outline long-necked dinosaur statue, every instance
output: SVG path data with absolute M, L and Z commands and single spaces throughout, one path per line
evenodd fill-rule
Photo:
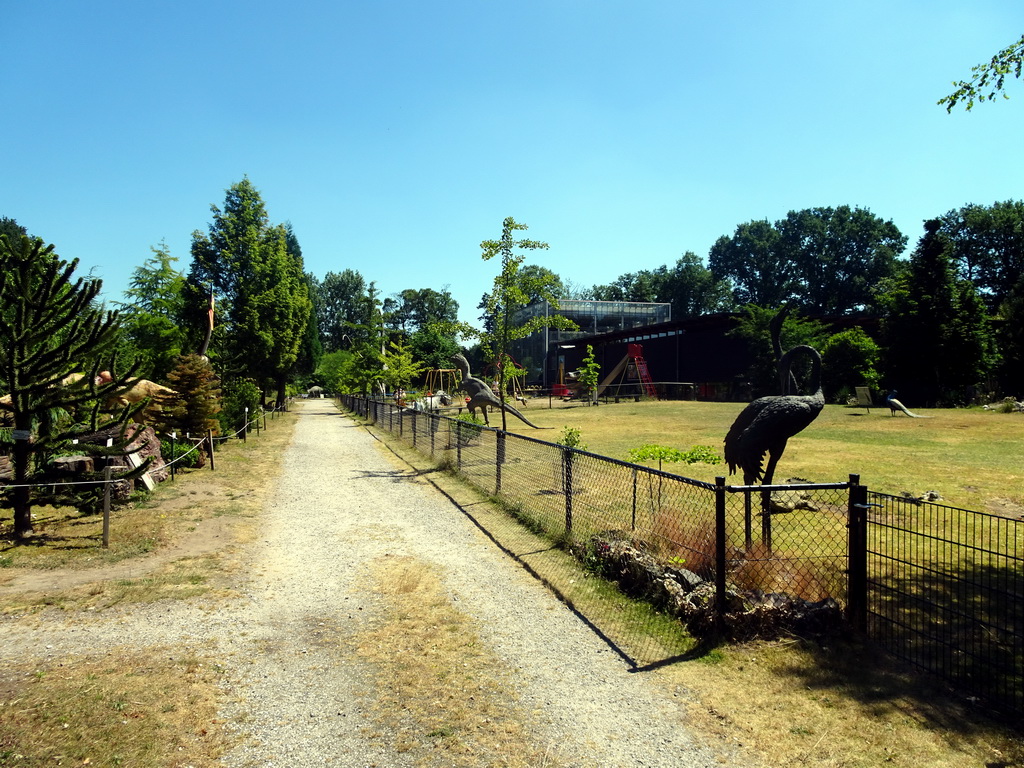
M 468 361 L 461 353 L 457 353 L 450 358 L 460 370 L 463 378 L 458 388 L 467 393 L 468 399 L 467 406 L 471 414 L 475 415 L 476 408 L 480 408 L 484 417 L 485 424 L 489 424 L 487 406 L 502 409 L 518 418 L 528 425 L 536 429 L 547 429 L 533 424 L 515 408 L 507 403 L 503 405 L 500 400 L 493 392 L 487 383 L 480 379 L 471 375 Z

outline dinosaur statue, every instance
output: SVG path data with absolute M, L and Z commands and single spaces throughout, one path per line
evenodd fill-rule
M 891 416 L 895 416 L 898 410 L 913 418 L 928 418 L 928 417 L 916 414 L 908 410 L 899 400 L 895 398 L 896 390 L 891 390 L 886 397 L 886 405 L 890 408 Z
M 487 406 L 502 409 L 518 418 L 531 427 L 537 429 L 548 429 L 533 424 L 515 408 L 507 403 L 503 405 L 499 399 L 484 381 L 471 375 L 468 361 L 460 352 L 450 357 L 462 374 L 462 381 L 458 387 L 468 395 L 467 405 L 470 413 L 474 415 L 476 408 L 480 408 L 484 417 L 485 424 L 489 424 Z

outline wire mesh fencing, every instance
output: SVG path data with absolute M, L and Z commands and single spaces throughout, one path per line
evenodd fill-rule
M 1024 710 L 1024 521 L 930 502 L 871 492 L 853 474 L 846 483 L 730 487 L 722 477 L 711 484 L 532 438 L 428 413 L 416 413 L 385 402 L 347 396 L 344 406 L 397 436 L 493 498 L 537 540 L 516 549 L 517 555 L 637 665 L 655 663 L 688 648 L 679 628 L 742 638 L 795 629 L 813 631 L 834 626 L 837 616 L 899 658 L 938 675 L 1002 711 L 1019 716 Z M 634 599 L 628 602 L 608 596 L 607 588 Z
M 866 524 L 866 578 L 868 589 L 866 626 L 869 636 L 896 656 L 947 679 L 959 687 L 1009 713 L 1019 715 L 1024 712 L 1024 521 L 914 499 L 871 493 Z
M 846 516 L 849 484 L 754 487 L 727 486 L 723 477 L 712 484 L 462 420 L 401 407 L 386 401 L 346 396 L 343 404 L 490 496 L 537 540 L 517 549 L 517 555 L 637 665 L 654 663 L 684 652 L 693 644 L 692 634 L 722 633 L 736 637 L 771 634 L 809 622 L 837 621 L 846 602 Z

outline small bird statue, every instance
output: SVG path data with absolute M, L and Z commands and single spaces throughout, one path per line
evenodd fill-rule
M 784 394 L 762 397 L 748 404 L 737 417 L 725 438 L 724 456 L 732 475 L 738 468 L 742 470 L 745 484 L 750 485 L 759 481 L 766 485 L 771 484 L 776 466 L 784 451 L 789 438 L 797 434 L 811 424 L 824 407 L 824 397 L 821 387 L 821 356 L 811 346 L 801 345 L 792 348 L 782 356 L 779 365 L 780 377 L 788 391 L 794 357 L 800 354 L 807 354 L 812 362 L 811 388 L 815 391 L 809 395 Z M 763 465 L 766 452 L 768 456 L 767 466 Z

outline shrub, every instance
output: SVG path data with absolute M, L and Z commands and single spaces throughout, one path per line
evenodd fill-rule
M 222 433 L 228 435 L 233 434 L 242 428 L 246 419 L 246 408 L 249 408 L 249 419 L 253 418 L 262 404 L 262 393 L 254 380 L 249 378 L 235 379 L 223 385 L 222 389 L 223 403 L 222 409 L 218 416 Z

